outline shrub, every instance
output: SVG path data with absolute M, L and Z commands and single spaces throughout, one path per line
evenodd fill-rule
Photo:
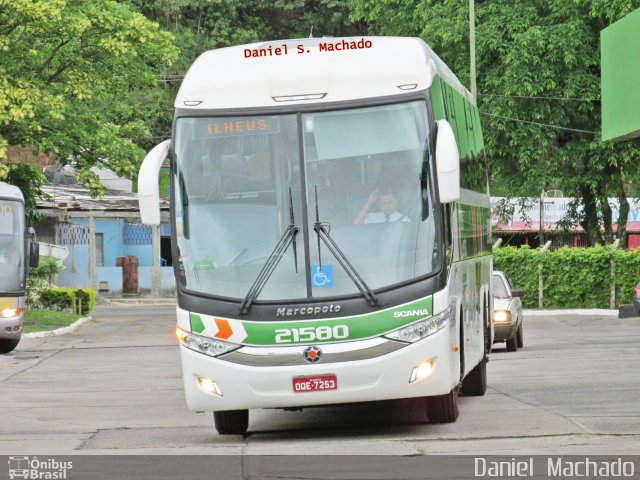
M 589 248 L 574 248 L 566 247 L 542 253 L 538 250 L 527 248 L 504 247 L 494 251 L 494 268 L 505 272 L 512 280 L 517 288 L 524 291 L 523 305 L 528 308 L 538 307 L 538 273 L 541 268 L 543 281 L 543 307 L 548 308 L 609 308 L 611 299 L 611 285 L 615 285 L 615 306 L 632 302 L 634 286 L 640 281 L 640 250 L 615 250 L 609 247 L 596 246 Z
M 40 301 L 45 308 L 61 311 L 73 311 L 80 303 L 81 309 L 79 313 L 86 315 L 90 313 L 95 306 L 96 300 L 96 291 L 87 288 L 81 289 L 59 288 L 50 288 L 44 290 L 40 297 Z
M 29 268 L 28 272 L 26 292 L 26 303 L 28 308 L 33 309 L 37 309 L 43 307 L 40 297 L 43 291 L 49 287 L 52 277 L 62 270 L 63 266 L 59 262 L 54 259 L 41 260 L 38 266 L 34 268 Z

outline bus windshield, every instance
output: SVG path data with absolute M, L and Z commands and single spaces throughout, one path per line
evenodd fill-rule
M 345 265 L 345 259 L 369 289 L 379 289 L 414 280 L 434 272 L 440 266 L 437 226 L 427 109 L 424 100 L 398 104 L 309 113 L 260 116 L 178 118 L 176 126 L 174 169 L 174 206 L 181 286 L 190 290 L 215 296 L 242 299 L 246 296 L 285 231 L 293 225 L 300 230 L 294 241 L 279 258 L 257 300 L 288 300 L 353 295 L 362 291 Z M 340 251 L 331 250 L 319 230 L 327 234 Z
M 24 206 L 21 202 L 0 199 L 0 293 L 11 293 L 24 291 L 25 285 L 25 269 L 24 258 L 25 252 L 24 233 L 25 229 L 24 222 Z

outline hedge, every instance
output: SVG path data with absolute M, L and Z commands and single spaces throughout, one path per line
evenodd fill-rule
M 80 295 L 81 311 L 76 313 L 87 315 L 92 311 L 96 303 L 96 291 L 86 288 L 82 289 L 60 288 L 50 288 L 42 291 L 40 295 L 40 303 L 46 308 L 61 311 L 74 311 L 74 299 L 77 291 Z
M 543 282 L 543 308 L 610 308 L 611 296 L 611 285 L 615 285 L 615 306 L 632 303 L 634 286 L 640 281 L 640 249 L 632 250 L 619 250 L 608 247 L 597 246 L 589 248 L 574 248 L 566 247 L 553 251 L 542 252 L 525 247 L 505 247 L 494 250 L 494 269 L 505 271 L 517 288 L 524 291 L 523 305 L 527 308 L 537 308 L 539 304 L 539 271 L 541 270 Z

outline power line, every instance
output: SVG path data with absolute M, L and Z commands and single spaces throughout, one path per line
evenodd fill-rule
M 503 119 L 533 125 L 561 130 L 587 134 L 600 135 L 600 132 L 590 131 L 565 127 L 549 124 L 547 124 L 519 119 L 485 112 L 479 112 L 483 115 L 485 115 Z
M 478 94 L 478 96 L 493 97 L 505 98 L 526 99 L 533 99 L 556 100 L 573 101 L 594 102 L 598 102 L 602 99 L 596 98 L 591 99 L 587 98 L 567 97 L 538 96 L 530 96 L 512 95 L 490 94 Z

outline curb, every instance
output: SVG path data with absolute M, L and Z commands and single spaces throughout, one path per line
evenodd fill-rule
M 27 333 L 22 335 L 22 338 L 41 338 L 61 335 L 65 334 L 70 333 L 76 330 L 83 324 L 93 319 L 90 315 L 89 317 L 84 317 L 77 320 L 69 326 L 63 327 L 53 330 Z
M 613 310 L 611 309 L 558 309 L 556 310 L 523 310 L 523 316 L 546 316 L 559 315 L 563 316 L 567 315 L 580 316 L 607 316 L 618 317 L 618 309 Z

